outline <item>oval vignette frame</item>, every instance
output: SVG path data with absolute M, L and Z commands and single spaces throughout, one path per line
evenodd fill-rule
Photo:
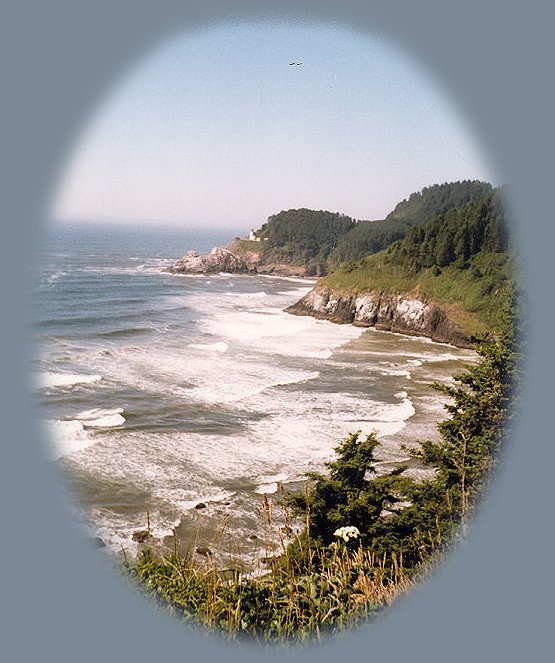
M 63 509 L 52 485 L 50 477 L 43 477 L 43 470 L 31 462 L 29 471 L 34 488 L 31 500 L 23 500 L 16 512 L 21 523 L 13 530 L 18 533 L 23 549 L 18 557 L 20 564 L 36 559 L 37 540 L 20 525 L 29 522 L 31 513 L 39 519 L 49 516 L 48 527 L 37 523 L 40 541 L 48 541 L 52 547 L 43 551 L 37 567 L 30 575 L 38 590 L 37 604 L 42 607 L 43 622 L 35 625 L 37 637 L 36 642 L 40 642 L 58 655 L 58 660 L 70 660 L 69 653 L 76 650 L 85 635 L 90 634 L 93 623 L 103 634 L 103 641 L 120 657 L 131 647 L 135 647 L 135 660 L 147 660 L 147 654 L 151 655 L 166 647 L 168 652 L 184 645 L 185 640 L 176 629 L 153 617 L 150 610 L 128 604 L 126 593 L 107 584 L 103 568 L 95 568 L 95 562 L 75 539 L 75 534 L 67 530 L 64 517 L 49 514 L 49 509 Z M 517 473 L 514 467 L 516 457 L 522 461 L 522 453 L 513 449 L 503 471 L 497 479 L 496 494 L 482 515 L 467 548 L 442 568 L 425 592 L 419 592 L 396 614 L 388 615 L 387 623 L 380 624 L 380 631 L 361 638 L 356 637 L 341 643 L 342 652 L 348 655 L 363 652 L 366 646 L 386 655 L 389 638 L 394 635 L 394 629 L 404 626 L 408 644 L 396 643 L 396 651 L 400 654 L 404 645 L 407 655 L 416 644 L 421 652 L 427 640 L 423 633 L 427 619 L 433 619 L 440 633 L 437 637 L 444 647 L 437 646 L 437 651 L 449 649 L 459 624 L 465 624 L 480 635 L 483 651 L 505 652 L 505 660 L 517 660 L 518 646 L 513 634 L 516 630 L 516 620 L 499 599 L 507 596 L 502 580 L 510 576 L 520 555 L 525 555 L 526 547 L 511 549 L 507 560 L 506 549 L 501 556 L 497 547 L 505 547 L 511 540 L 510 521 L 508 512 L 509 504 L 513 509 L 513 517 L 517 514 L 522 533 L 531 535 L 537 518 L 522 510 L 511 496 L 511 489 L 517 480 Z M 30 169 L 29 175 L 36 178 L 31 187 L 36 207 L 26 208 L 37 210 L 37 203 L 44 199 L 44 191 L 50 178 L 53 144 L 41 144 L 43 151 L 40 165 Z M 503 133 L 515 126 L 516 115 L 514 110 L 507 122 L 493 138 L 498 140 L 491 149 L 509 158 L 517 156 L 508 148 L 504 154 L 499 143 Z M 199 654 L 218 653 L 219 648 L 187 634 L 187 647 L 196 648 Z M 23 608 L 19 624 L 19 646 L 25 650 L 33 646 L 21 635 L 33 622 L 29 611 L 29 622 L 25 619 L 26 612 Z M 520 466 L 529 495 L 540 497 L 530 473 L 531 466 L 525 462 Z M 523 209 L 522 196 L 526 199 L 534 189 L 528 184 L 515 189 L 517 218 Z M 538 629 L 541 622 L 533 626 L 529 618 L 518 622 L 524 642 Z M 488 572 L 480 566 L 480 557 L 486 558 L 497 553 L 499 562 Z M 67 625 L 64 641 L 59 643 L 52 636 L 59 619 Z M 19 606 L 21 586 L 14 582 L 9 593 L 13 608 Z M 387 11 L 382 8 L 380 13 L 368 3 L 366 18 L 370 22 L 373 8 L 378 21 L 387 17 Z M 82 599 L 84 594 L 90 600 L 83 604 L 83 613 L 77 616 L 73 607 Z M 531 430 L 530 401 L 524 413 L 524 426 Z M 525 183 L 525 169 L 512 165 L 509 171 L 512 176 L 520 173 Z M 42 575 L 51 567 L 57 577 L 56 584 Z M 35 431 L 27 427 L 24 431 L 26 441 L 32 444 Z M 538 375 L 533 373 L 532 368 L 538 369 L 537 361 L 528 372 L 533 385 L 537 385 Z M 483 601 L 476 603 L 477 592 L 483 592 L 484 587 L 489 587 Z M 73 30 L 79 29 L 70 16 L 66 14 L 66 24 Z M 145 628 L 151 638 L 139 643 L 138 633 L 145 633 Z M 113 23 L 124 26 L 124 17 L 115 14 Z M 540 598 L 529 590 L 523 594 L 534 601 Z M 42 506 L 36 499 L 44 494 L 48 498 Z M 434 9 L 420 9 L 429 19 Z M 474 44 L 475 49 L 483 45 L 479 34 Z M 486 12 L 482 19 L 491 22 L 494 17 Z M 54 122 L 59 138 L 64 129 Z M 60 18 L 64 12 L 53 10 L 53 17 Z M 82 570 L 90 565 L 90 573 L 83 577 Z M 493 620 L 490 606 L 498 606 Z M 12 431 L 15 440 L 21 435 L 21 431 Z M 344 7 L 345 15 L 351 17 L 350 8 Z M 540 392 L 532 390 L 532 394 L 541 400 Z M 522 429 L 515 439 L 522 442 Z M 36 44 L 45 44 L 37 34 Z M 483 56 L 487 61 L 487 49 L 482 49 Z M 533 432 L 541 433 L 536 422 Z M 85 660 L 93 660 L 92 655 L 85 654 Z M 537 122 L 536 130 L 541 131 L 541 122 Z M 37 223 L 39 219 L 33 214 L 30 218 Z M 58 79 L 58 91 L 64 88 Z M 454 652 L 452 660 L 457 660 L 458 652 Z M 496 6 L 498 10 L 503 6 L 497 1 Z M 143 34 L 148 33 L 143 22 Z M 507 61 L 514 64 L 510 58 L 507 52 Z M 226 653 L 231 654 L 231 648 L 226 648 Z M 8 646 L 17 644 L 14 639 Z M 446 25 L 436 20 L 436 25 Z M 541 503 L 536 508 L 541 513 Z M 527 249 L 528 238 L 523 244 Z M 483 628 L 481 619 L 488 628 Z M 389 14 L 389 20 L 396 20 Z M 330 658 L 337 652 L 330 652 Z M 56 599 L 56 586 L 59 593 Z M 459 660 L 463 660 L 461 651 Z M 543 255 L 539 248 L 538 255 Z M 60 581 L 65 577 L 67 582 Z

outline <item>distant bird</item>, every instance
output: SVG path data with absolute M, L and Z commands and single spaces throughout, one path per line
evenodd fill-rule
M 302 62 L 296 63 L 298 62 L 291 62 L 290 61 L 289 66 L 295 65 L 299 66 L 303 64 Z

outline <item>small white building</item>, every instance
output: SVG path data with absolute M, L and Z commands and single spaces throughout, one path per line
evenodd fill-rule
M 261 240 L 261 239 L 252 228 L 249 235 L 249 240 L 251 241 L 255 241 L 260 242 Z

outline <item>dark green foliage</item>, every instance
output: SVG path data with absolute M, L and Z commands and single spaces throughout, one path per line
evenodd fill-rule
M 506 305 L 503 324 L 495 339 L 479 344 L 477 351 L 481 360 L 455 379 L 458 385 L 434 384 L 435 388 L 450 398 L 446 407 L 449 417 L 438 426 L 441 438 L 437 441 L 422 441 L 417 456 L 425 464 L 436 469 L 434 479 L 414 484 L 409 490 L 411 505 L 395 516 L 390 525 L 404 552 L 405 564 L 412 564 L 422 561 L 432 552 L 449 544 L 461 527 L 466 525 L 480 498 L 489 486 L 493 471 L 500 459 L 504 441 L 515 413 L 519 395 L 519 381 L 524 313 L 521 295 L 514 288 Z
M 440 442 L 422 442 L 420 456 L 425 463 L 436 468 L 438 480 L 449 494 L 458 518 L 465 520 L 469 511 L 484 488 L 499 457 L 499 453 L 509 416 L 514 413 L 515 393 L 520 367 L 518 324 L 522 324 L 523 312 L 519 297 L 514 290 L 506 306 L 503 326 L 494 340 L 480 344 L 477 351 L 481 359 L 479 363 L 455 378 L 460 386 L 434 385 L 437 390 L 449 397 L 451 401 L 446 407 L 450 417 L 439 425 L 441 436 Z
M 478 181 L 464 180 L 466 181 L 438 184 L 424 188 L 420 192 L 411 194 L 408 198 L 398 204 L 390 214 L 386 217 L 386 221 L 404 221 L 413 225 L 422 225 L 434 217 L 442 215 L 455 208 L 461 207 L 491 192 L 492 188 L 490 184 Z
M 267 222 L 260 229 L 259 234 L 263 239 L 263 260 L 305 266 L 310 275 L 320 275 L 326 272 L 328 259 L 331 253 L 336 247 L 341 237 L 355 226 L 355 221 L 343 214 L 305 209 L 291 209 L 269 217 Z
M 369 477 L 376 474 L 374 452 L 379 443 L 374 432 L 363 439 L 356 433 L 346 438 L 336 449 L 337 459 L 326 464 L 329 471 L 329 476 L 316 473 L 307 475 L 314 483 L 308 495 L 299 495 L 291 497 L 291 502 L 300 512 L 309 511 L 310 536 L 316 541 L 328 546 L 334 539 L 334 532 L 339 528 L 345 526 L 356 526 L 360 532 L 360 542 L 364 545 L 370 545 L 374 536 L 383 533 L 384 522 L 381 518 L 386 511 L 393 512 L 400 501 L 408 485 L 408 480 L 402 476 L 403 468 L 396 469 L 384 475 Z
M 475 181 L 464 181 L 431 186 L 411 195 L 408 199 L 398 204 L 385 220 L 375 221 L 360 221 L 342 237 L 330 257 L 330 265 L 336 266 L 347 261 L 356 260 L 364 256 L 382 251 L 393 243 L 409 234 L 414 244 L 422 244 L 426 239 L 417 229 L 435 218 L 482 198 L 493 191 L 491 185 L 483 182 Z M 443 239 L 442 253 L 439 264 L 449 264 L 452 260 L 453 253 L 466 256 L 465 261 L 471 254 L 470 239 L 466 230 L 461 230 L 461 246 L 453 247 L 454 237 Z M 430 258 L 420 262 L 420 266 L 431 266 Z M 425 249 L 424 253 L 430 252 Z
M 492 191 L 491 185 L 476 181 L 465 181 L 431 186 L 411 195 L 408 199 L 398 204 L 385 220 L 371 221 L 357 221 L 343 214 L 305 209 L 290 209 L 269 217 L 258 233 L 265 240 L 262 245 L 263 257 L 265 262 L 277 262 L 305 267 L 309 275 L 320 276 L 340 264 L 382 251 L 396 241 L 405 237 L 410 227 L 421 225 L 440 215 L 467 204 Z M 442 260 L 449 260 L 449 253 Z
M 336 266 L 342 263 L 381 251 L 408 234 L 412 236 L 413 243 L 420 244 L 425 243 L 425 237 L 419 231 L 419 227 L 437 217 L 481 198 L 492 191 L 491 184 L 468 180 L 463 182 L 452 182 L 448 184 L 436 184 L 411 195 L 408 199 L 398 204 L 392 212 L 382 221 L 360 221 L 340 239 L 337 247 L 330 257 L 330 265 Z M 470 246 L 465 245 L 455 249 L 452 238 L 444 240 L 443 253 L 439 265 L 452 263 L 453 251 L 470 256 Z M 432 263 L 429 257 L 420 262 L 420 266 L 429 267 Z M 424 253 L 430 253 L 425 248 Z M 463 243 L 467 240 L 463 238 Z
M 508 252 L 509 244 L 503 204 L 500 195 L 496 190 L 462 207 L 452 209 L 445 214 L 435 217 L 422 226 L 410 228 L 405 238 L 388 248 L 388 258 L 397 264 L 418 270 L 434 266 L 443 267 L 453 264 L 466 269 L 471 258 L 481 252 L 494 253 Z
M 339 240 L 337 247 L 330 255 L 330 264 L 334 266 L 349 261 L 356 260 L 366 255 L 376 253 L 384 249 L 394 242 L 404 237 L 410 224 L 406 220 L 393 220 L 367 221 L 360 221 Z

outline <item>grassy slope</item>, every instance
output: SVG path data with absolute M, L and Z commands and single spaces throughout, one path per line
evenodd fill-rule
M 229 245 L 229 249 L 238 256 L 242 256 L 249 253 L 253 252 L 258 253 L 262 251 L 263 247 L 263 243 L 246 239 L 237 239 L 232 241 Z
M 377 290 L 382 292 L 409 293 L 432 300 L 445 308 L 454 320 L 470 335 L 480 336 L 489 333 L 498 327 L 501 310 L 506 298 L 507 281 L 510 275 L 509 259 L 507 254 L 495 253 L 481 253 L 473 257 L 468 268 L 462 269 L 452 265 L 444 268 L 436 276 L 433 269 L 425 269 L 416 273 L 408 271 L 407 267 L 389 262 L 385 251 L 352 263 L 344 264 L 331 274 L 319 280 L 319 284 L 329 286 L 339 293 L 356 292 Z

